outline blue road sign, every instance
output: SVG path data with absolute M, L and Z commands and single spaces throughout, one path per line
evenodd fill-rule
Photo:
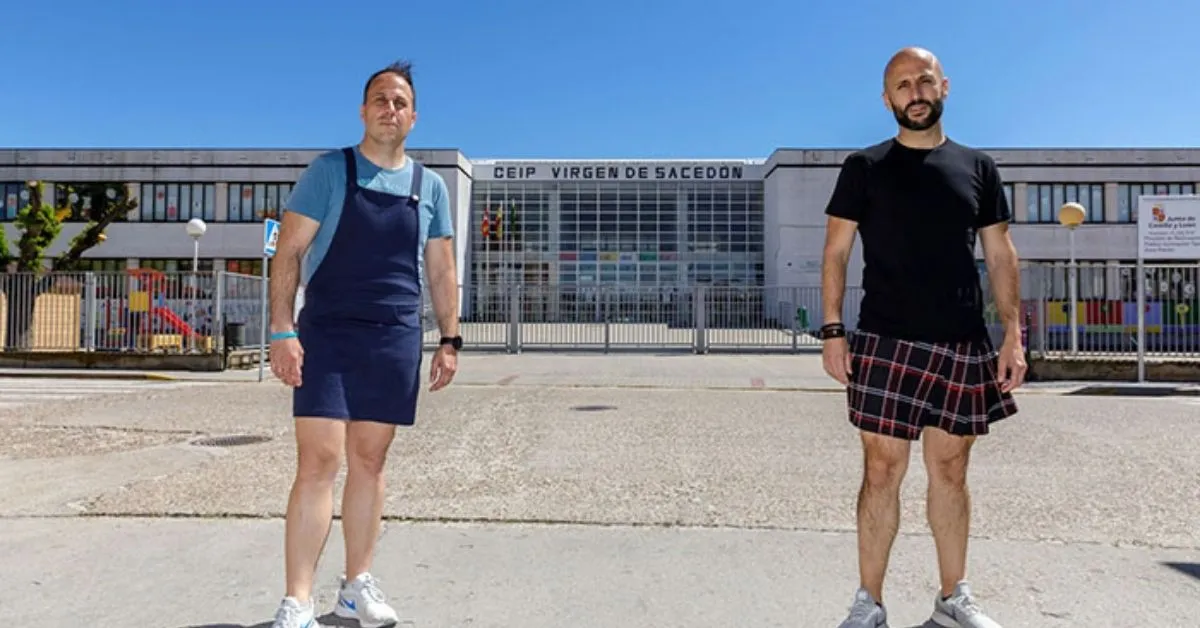
M 268 218 L 264 220 L 264 245 L 263 252 L 266 257 L 273 257 L 276 252 L 277 243 L 279 235 L 280 225 L 279 221 Z

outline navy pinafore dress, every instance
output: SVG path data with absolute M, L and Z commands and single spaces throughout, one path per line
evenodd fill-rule
M 410 195 L 399 196 L 359 187 L 354 148 L 344 148 L 346 185 L 344 205 L 330 247 L 305 288 L 304 304 L 297 319 L 297 330 L 303 350 L 302 384 L 293 391 L 293 414 L 297 417 L 317 417 L 380 422 L 395 425 L 412 425 L 415 421 L 422 358 L 421 293 L 418 251 L 420 245 L 420 196 L 423 166 L 414 161 Z

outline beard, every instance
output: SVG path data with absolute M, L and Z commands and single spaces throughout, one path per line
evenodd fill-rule
M 944 102 L 941 98 L 935 101 L 921 100 L 914 101 L 902 109 L 892 106 L 893 115 L 900 126 L 911 131 L 922 131 L 932 127 L 939 122 L 943 112 Z M 925 105 L 928 109 L 928 113 L 922 122 L 915 121 L 907 115 L 907 111 L 918 105 Z

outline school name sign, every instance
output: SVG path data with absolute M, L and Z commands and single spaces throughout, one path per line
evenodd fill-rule
M 1138 209 L 1139 252 L 1141 259 L 1153 260 L 1158 259 L 1172 260 L 1200 258 L 1200 196 L 1144 196 L 1139 198 Z
M 622 162 L 612 163 L 498 162 L 487 164 L 476 164 L 473 170 L 475 180 L 512 181 L 733 181 L 762 179 L 762 165 L 743 162 Z

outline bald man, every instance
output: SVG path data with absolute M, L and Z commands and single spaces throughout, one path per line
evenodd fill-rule
M 860 586 L 843 628 L 879 628 L 888 626 L 882 587 L 900 516 L 899 493 L 914 441 L 921 439 L 928 478 L 928 518 L 935 542 L 941 583 L 931 619 L 939 627 L 1000 628 L 982 612 L 965 577 L 970 504 L 966 480 L 970 447 L 995 423 L 1018 412 L 1010 392 L 1022 383 L 1025 369 L 1019 321 L 1018 257 L 1007 229 L 1010 213 L 997 166 L 987 154 L 947 139 L 941 120 L 950 85 L 937 58 L 927 50 L 907 47 L 891 59 L 885 68 L 883 100 L 900 127 L 894 137 L 846 157 L 826 210 L 828 218 L 823 267 L 823 363 L 828 374 L 847 387 L 849 421 L 860 433 L 865 462 L 857 508 Z M 856 234 L 862 237 L 864 293 L 856 328 L 849 332 L 841 319 L 847 267 Z M 994 298 L 1003 324 L 1004 340 L 998 352 L 990 340 L 983 316 L 983 290 L 975 256 L 976 237 L 981 240 Z

